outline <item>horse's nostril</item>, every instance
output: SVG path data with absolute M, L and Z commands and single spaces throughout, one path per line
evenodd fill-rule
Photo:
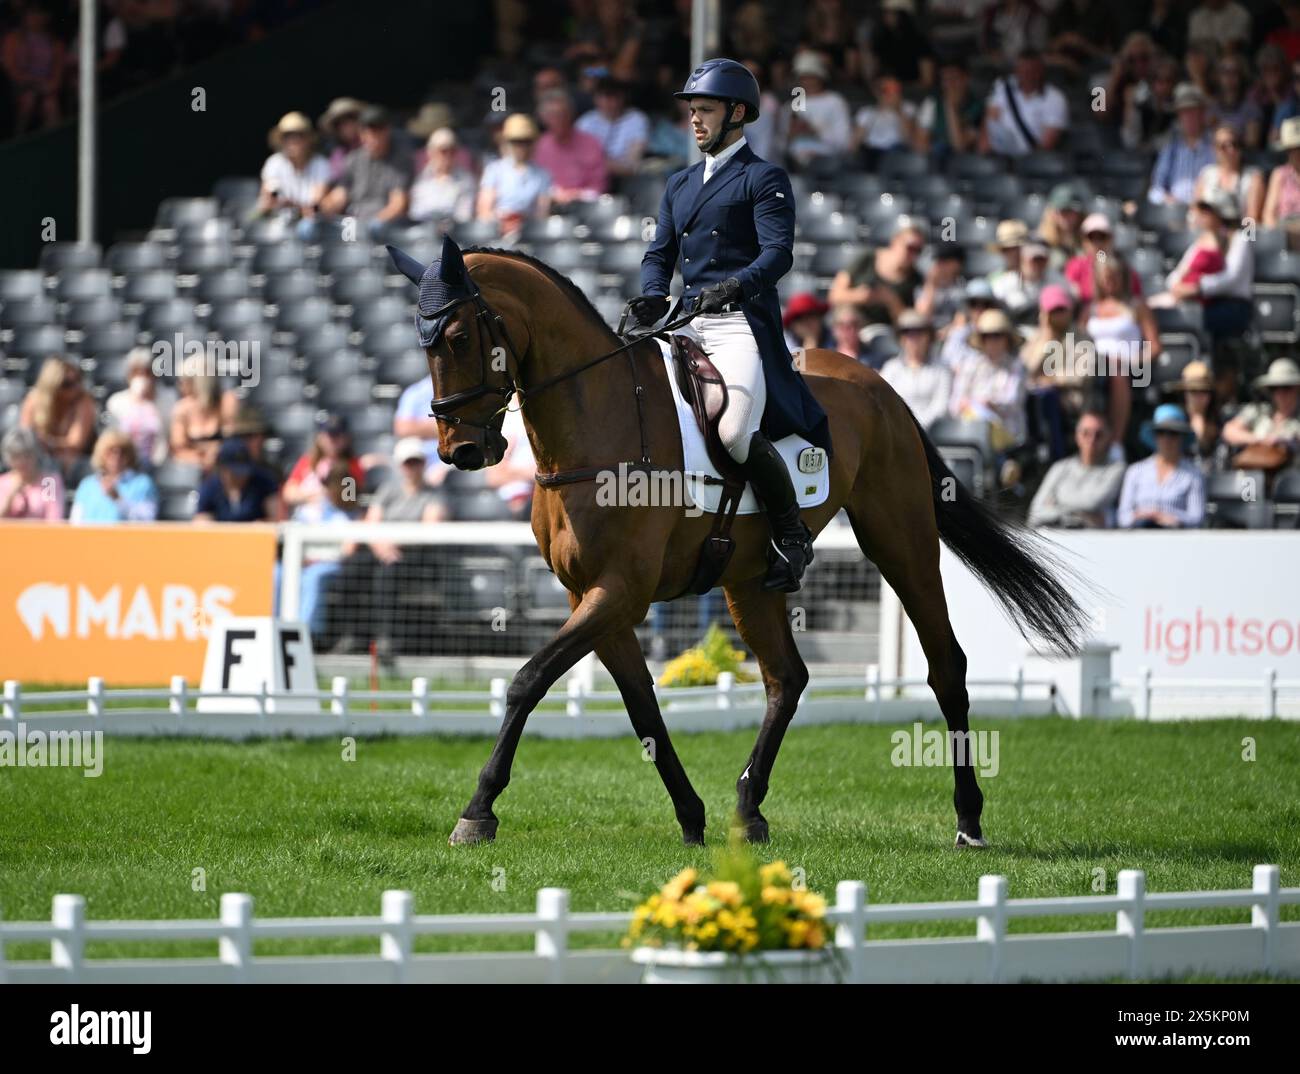
M 484 460 L 482 452 L 478 447 L 472 444 L 461 444 L 454 449 L 452 456 L 452 464 L 459 469 L 466 470 L 474 470 L 480 468 L 483 464 Z

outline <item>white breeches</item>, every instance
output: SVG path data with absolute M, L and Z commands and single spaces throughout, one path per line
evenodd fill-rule
M 735 461 L 742 464 L 747 460 L 751 435 L 759 430 L 766 400 L 766 387 L 758 346 L 744 312 L 699 315 L 679 331 L 699 342 L 723 378 L 728 388 L 728 406 L 720 421 L 719 432 L 725 448 Z

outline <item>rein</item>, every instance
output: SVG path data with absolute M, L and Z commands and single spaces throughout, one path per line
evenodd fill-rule
M 474 302 L 477 308 L 476 316 L 485 328 L 490 345 L 484 346 L 480 334 L 480 382 L 474 387 L 431 401 L 430 412 L 432 416 L 451 425 L 463 425 L 484 429 L 498 436 L 509 405 L 504 401 L 512 394 L 518 396 L 520 408 L 536 395 L 557 384 L 574 377 L 620 354 L 627 354 L 633 382 L 641 449 L 640 460 L 631 467 L 644 470 L 650 463 L 644 416 L 643 389 L 631 348 L 651 337 L 664 335 L 690 322 L 695 314 L 686 315 L 656 331 L 637 336 L 581 365 L 550 377 L 530 387 L 522 387 L 508 374 L 505 385 L 495 386 L 488 383 L 489 361 L 487 352 L 501 341 L 518 369 L 523 370 L 520 358 L 510 338 L 502 316 L 491 307 L 471 278 L 472 293 L 452 300 L 429 315 L 430 319 L 446 316 L 465 303 Z M 538 473 L 534 479 L 542 488 L 593 480 L 610 466 L 578 468 L 549 474 Z M 504 404 L 483 423 L 455 415 L 453 411 L 486 395 L 498 395 Z M 627 316 L 625 309 L 617 334 L 622 335 Z

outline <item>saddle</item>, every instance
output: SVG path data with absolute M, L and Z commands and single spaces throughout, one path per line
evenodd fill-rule
M 704 594 L 714 587 L 728 564 L 735 547 L 730 530 L 747 482 L 739 466 L 723 445 L 719 432 L 719 423 L 728 406 L 728 391 L 725 381 L 698 342 L 688 336 L 674 335 L 671 340 L 671 352 L 679 388 L 683 397 L 688 403 L 704 438 L 708 456 L 721 478 L 706 477 L 705 481 L 720 482 L 723 488 L 719 509 L 704 545 L 691 580 L 683 593 Z

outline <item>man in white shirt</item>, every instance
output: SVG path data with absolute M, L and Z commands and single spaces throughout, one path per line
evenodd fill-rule
M 845 155 L 852 149 L 853 127 L 849 107 L 843 96 L 829 88 L 829 66 L 819 53 L 804 51 L 798 54 L 792 68 L 797 90 L 803 91 L 792 99 L 789 133 L 789 155 L 801 166 L 806 167 L 814 158 Z
M 1001 78 L 995 84 L 986 104 L 984 123 L 979 142 L 980 152 L 1022 157 L 1038 150 L 1054 150 L 1069 123 L 1068 102 L 1059 89 L 1046 83 L 1043 57 L 1034 50 L 1026 50 L 1017 57 L 1014 76 Z
M 594 95 L 595 108 L 583 115 L 577 122 L 577 128 L 601 141 L 609 173 L 616 175 L 633 175 L 637 172 L 650 135 L 649 121 L 644 112 L 626 107 L 626 87 L 616 79 L 605 77 L 597 84 Z

